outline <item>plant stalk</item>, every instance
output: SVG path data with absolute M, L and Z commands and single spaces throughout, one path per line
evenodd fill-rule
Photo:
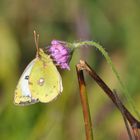
M 119 107 L 115 97 L 112 90 L 108 87 L 105 83 L 96 73 L 85 61 L 80 60 L 79 68 L 80 66 L 81 70 L 85 70 L 97 83 L 103 90 L 107 95 L 113 102 L 119 110 Z M 132 128 L 140 128 L 140 123 L 128 110 L 123 104 L 120 100 L 120 104 L 124 112 L 124 114 L 130 124 Z
M 82 107 L 84 119 L 85 126 L 86 140 L 93 140 L 93 136 L 92 123 L 91 119 L 89 106 L 88 102 L 88 98 L 87 95 L 85 82 L 83 72 L 84 71 L 80 69 L 78 64 L 76 67 L 78 79 L 80 92 L 80 96 Z

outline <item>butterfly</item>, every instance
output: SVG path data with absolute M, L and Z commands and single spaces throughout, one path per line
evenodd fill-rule
M 49 102 L 53 100 L 63 91 L 62 80 L 60 75 L 53 61 L 50 56 L 43 51 L 43 49 L 39 48 L 38 45 L 39 35 L 36 35 L 36 33 L 34 30 L 34 35 L 36 47 L 37 51 L 36 56 L 28 65 L 21 76 L 18 83 L 15 91 L 14 102 L 17 105 L 28 105 L 33 104 L 39 102 L 45 103 Z

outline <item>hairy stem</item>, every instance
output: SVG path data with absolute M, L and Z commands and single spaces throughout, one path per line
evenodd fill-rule
M 99 50 L 105 58 L 107 62 L 111 67 L 112 70 L 116 77 L 119 82 L 124 94 L 124 95 L 128 101 L 128 102 L 133 110 L 134 110 L 135 114 L 140 118 L 140 115 L 136 108 L 132 99 L 130 96 L 130 95 L 125 85 L 122 81 L 117 71 L 110 58 L 108 54 L 103 47 L 99 44 L 93 41 L 84 41 L 82 42 L 78 42 L 73 44 L 75 48 L 77 48 L 83 46 L 93 46 Z

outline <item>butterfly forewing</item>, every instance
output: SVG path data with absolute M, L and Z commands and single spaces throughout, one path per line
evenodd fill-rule
M 21 78 L 20 78 L 17 86 L 15 92 L 14 103 L 17 105 L 25 105 L 32 104 L 38 102 L 36 99 L 33 99 L 29 88 L 29 83 L 28 85 L 29 81 L 29 76 L 31 72 L 32 68 L 33 67 L 36 60 L 35 58 L 34 60 L 30 62 L 28 66 L 26 68 L 21 76 Z

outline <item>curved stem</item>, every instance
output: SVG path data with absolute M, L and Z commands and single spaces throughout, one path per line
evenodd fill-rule
M 118 102 L 117 104 L 116 98 L 112 91 L 105 83 L 96 73 L 86 62 L 81 60 L 79 66 L 81 69 L 81 70 L 85 70 L 97 83 L 104 91 L 113 102 L 116 106 L 119 110 Z M 132 128 L 140 128 L 140 123 L 128 110 L 123 104 L 120 100 L 120 104 L 124 112 L 124 114 L 130 124 Z
M 138 117 L 139 119 L 140 117 L 140 115 L 136 108 L 132 99 L 130 96 L 130 95 L 125 85 L 122 81 L 117 71 L 110 58 L 108 54 L 103 47 L 99 44 L 93 41 L 85 41 L 81 42 L 78 42 L 73 44 L 75 48 L 77 48 L 83 46 L 93 46 L 99 50 L 105 58 L 107 62 L 111 67 L 112 70 L 116 77 L 119 82 L 125 96 L 128 101 L 128 102 L 133 110 L 135 111 L 135 113 Z

